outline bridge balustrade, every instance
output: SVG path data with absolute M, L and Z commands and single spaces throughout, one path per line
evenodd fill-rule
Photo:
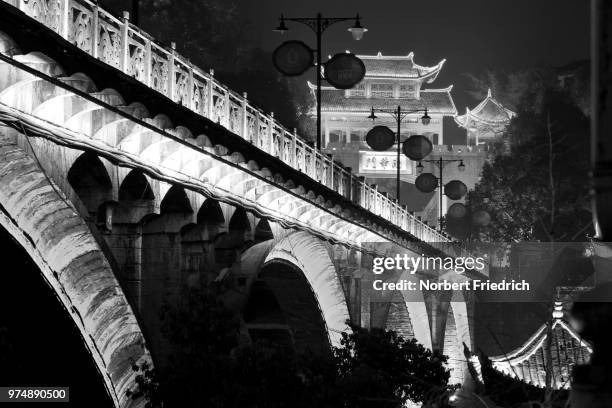
M 1 0 L 18 8 L 27 15 L 42 23 L 82 50 L 96 58 L 120 70 L 179 104 L 219 124 L 248 141 L 258 148 L 279 159 L 373 213 L 390 221 L 422 241 L 433 243 L 451 241 L 449 237 L 422 222 L 395 201 L 381 194 L 375 187 L 367 185 L 362 178 L 356 176 L 326 154 L 314 148 L 294 131 L 290 131 L 275 120 L 273 114 L 267 114 L 249 102 L 246 94 L 236 93 L 215 79 L 213 70 L 206 72 L 192 64 L 188 59 L 176 52 L 174 43 L 169 47 L 161 46 L 148 34 L 129 22 L 129 13 L 124 12 L 122 18 L 118 18 L 89 0 Z

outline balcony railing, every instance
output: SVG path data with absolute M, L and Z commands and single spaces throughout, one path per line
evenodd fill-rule
M 2 0 L 18 8 L 28 16 L 42 23 L 85 52 L 131 76 L 177 103 L 220 124 L 260 149 L 279 159 L 373 213 L 386 219 L 424 242 L 450 242 L 450 238 L 424 223 L 396 202 L 388 198 L 350 172 L 328 155 L 314 148 L 294 132 L 288 130 L 275 120 L 273 114 L 267 114 L 247 100 L 246 94 L 236 93 L 215 79 L 213 70 L 206 72 L 195 66 L 175 51 L 175 44 L 168 47 L 161 46 L 151 36 L 129 22 L 129 13 L 125 12 L 120 20 L 93 2 L 86 0 Z

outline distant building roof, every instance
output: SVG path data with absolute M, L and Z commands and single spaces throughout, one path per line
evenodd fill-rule
M 452 89 L 452 85 L 443 89 L 422 89 L 420 92 L 420 99 L 412 98 L 399 98 L 357 97 L 356 96 L 346 97 L 344 91 L 329 87 L 322 88 L 322 111 L 327 112 L 369 112 L 372 106 L 379 108 L 395 108 L 399 105 L 406 109 L 428 109 L 429 113 L 448 115 L 456 115 L 457 111 L 454 102 L 450 93 Z M 312 90 L 312 84 L 309 84 Z
M 466 113 L 455 117 L 455 120 L 458 125 L 469 130 L 487 128 L 496 131 L 502 131 L 516 114 L 512 111 L 506 108 L 500 103 L 492 97 L 491 90 L 489 89 L 486 98 L 473 109 L 466 108 Z
M 552 375 L 552 385 L 554 389 L 570 389 L 570 377 L 573 365 L 587 363 L 592 353 L 592 347 L 580 337 L 563 319 L 563 307 L 561 302 L 555 302 L 555 309 L 553 313 L 551 351 L 553 364 Z M 547 325 L 543 324 L 528 341 L 515 350 L 504 355 L 490 358 L 494 369 L 505 374 L 540 387 L 545 387 L 546 383 L 546 367 L 548 340 Z
M 366 78 L 381 78 L 404 79 L 419 79 L 427 83 L 433 82 L 436 78 L 441 69 L 444 64 L 445 60 L 441 60 L 437 65 L 429 67 L 421 66 L 413 62 L 414 53 L 410 52 L 407 56 L 383 56 L 380 52 L 376 55 L 357 55 L 364 62 L 366 69 Z

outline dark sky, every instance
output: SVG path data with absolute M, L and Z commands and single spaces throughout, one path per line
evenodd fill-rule
M 398 0 L 363 0 L 343 1 L 321 0 L 291 1 L 273 0 L 237 0 L 251 18 L 253 34 L 265 49 L 272 50 L 285 39 L 300 39 L 315 47 L 315 36 L 308 28 L 295 23 L 288 23 L 290 31 L 283 36 L 271 31 L 278 23 L 277 19 L 281 12 L 290 17 L 310 17 L 321 11 L 324 16 L 339 17 L 351 16 L 359 12 L 362 17 L 362 24 L 369 29 L 363 40 L 355 42 L 346 30 L 352 23 L 337 23 L 324 33 L 323 56 L 347 50 L 360 54 L 374 54 L 380 51 L 385 55 L 406 55 L 412 50 L 415 54 L 415 62 L 422 65 L 433 65 L 445 57 L 447 61 L 441 74 L 431 87 L 444 87 L 455 83 L 453 94 L 459 111 L 464 112 L 466 102 L 472 106 L 473 102 L 464 94 L 465 82 L 460 74 L 467 72 L 476 74 L 488 68 L 510 70 L 543 65 L 557 66 L 589 56 L 589 0 L 436 0 L 432 1 Z

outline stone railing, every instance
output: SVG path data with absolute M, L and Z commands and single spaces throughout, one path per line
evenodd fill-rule
M 246 95 L 234 92 L 215 79 L 213 70 L 206 72 L 195 66 L 176 52 L 174 43 L 169 47 L 160 46 L 151 36 L 129 22 L 129 13 L 125 12 L 120 20 L 90 0 L 1 0 L 15 6 L 30 17 L 42 23 L 85 52 L 131 76 L 177 103 L 220 124 L 260 149 L 279 159 L 373 213 L 386 219 L 424 242 L 450 242 L 450 238 L 422 222 L 395 201 L 378 192 L 376 187 L 368 185 L 326 154 L 314 148 L 303 139 L 285 128 L 275 120 L 273 114 L 268 115 L 248 101 Z

